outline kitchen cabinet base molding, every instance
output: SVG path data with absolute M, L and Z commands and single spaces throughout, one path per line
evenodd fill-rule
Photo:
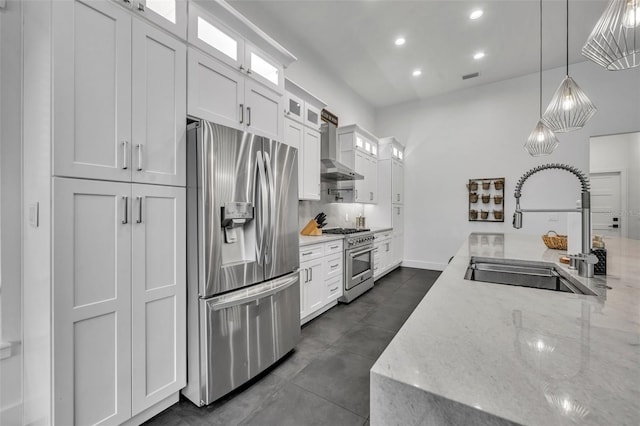
M 146 409 L 122 424 L 122 426 L 136 426 L 141 424 L 145 422 L 155 416 L 159 414 L 179 401 L 179 392 L 176 392 L 167 397 L 156 404 Z

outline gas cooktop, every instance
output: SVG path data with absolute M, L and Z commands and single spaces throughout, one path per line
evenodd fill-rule
M 370 229 L 362 228 L 331 228 L 329 229 L 324 229 L 323 228 L 322 233 L 327 234 L 341 234 L 346 235 L 353 234 L 361 232 L 366 232 L 370 231 Z

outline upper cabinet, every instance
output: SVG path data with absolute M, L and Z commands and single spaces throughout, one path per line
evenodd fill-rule
M 187 0 L 113 0 L 132 10 L 138 15 L 172 33 L 181 39 L 186 39 L 187 27 Z
M 280 141 L 284 140 L 284 80 L 283 69 L 296 59 L 292 55 L 238 13 L 225 2 L 215 0 L 206 2 L 191 2 L 189 6 L 189 17 L 188 40 L 190 45 L 188 59 L 188 114 L 197 117 Z
M 394 137 L 387 137 L 379 140 L 380 156 L 380 160 L 390 160 L 391 176 L 391 203 L 396 204 L 404 204 L 404 146 Z
M 325 103 L 289 79 L 285 79 L 285 106 L 284 110 L 285 124 L 285 143 L 298 148 L 298 194 L 300 200 L 320 200 L 321 196 L 320 173 L 321 140 L 320 127 L 320 112 L 326 105 Z
M 221 61 L 279 93 L 283 93 L 284 85 L 284 64 L 269 54 L 245 37 L 198 4 L 191 3 L 189 13 L 189 21 L 188 42 Z
M 166 33 L 136 18 L 113 2 L 100 2 L 60 1 L 52 8 L 53 28 L 53 82 L 55 89 L 53 100 L 53 175 L 61 176 L 185 186 L 186 181 L 185 171 L 186 151 L 186 46 Z
M 378 138 L 369 132 L 354 124 L 338 128 L 338 135 L 341 155 L 340 159 L 346 165 L 353 168 L 356 172 L 363 175 L 364 179 L 355 181 L 353 191 L 354 191 L 353 198 L 354 202 L 371 204 L 376 204 L 378 200 Z

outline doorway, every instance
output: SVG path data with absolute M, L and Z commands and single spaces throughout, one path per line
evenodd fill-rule
M 627 226 L 622 219 L 621 192 L 621 172 L 615 172 L 590 173 L 591 191 L 592 229 L 594 234 L 605 236 L 626 236 L 622 228 Z

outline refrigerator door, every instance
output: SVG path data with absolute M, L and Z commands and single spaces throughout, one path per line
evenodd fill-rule
M 190 235 L 190 241 L 197 241 L 199 293 L 201 297 L 207 297 L 264 281 L 263 247 L 265 243 L 263 236 L 266 225 L 263 219 L 266 208 L 262 202 L 266 197 L 265 173 L 261 137 L 202 120 L 197 129 L 197 140 L 195 157 L 197 176 L 197 229 L 193 230 L 196 236 Z
M 203 387 L 202 403 L 206 405 L 216 400 L 260 373 L 291 350 L 300 341 L 299 298 L 300 300 L 299 275 L 297 271 L 284 277 L 251 287 L 200 302 L 204 325 L 205 337 L 203 363 L 201 370 Z
M 264 138 L 264 156 L 266 171 L 267 188 L 269 195 L 268 234 L 266 238 L 267 243 L 265 247 L 265 279 L 269 279 L 289 273 L 299 268 L 298 180 L 298 170 L 297 149 L 285 144 Z

